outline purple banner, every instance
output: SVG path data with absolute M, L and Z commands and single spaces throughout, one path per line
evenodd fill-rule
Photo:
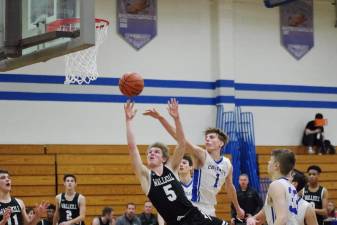
M 117 25 L 119 34 L 133 47 L 138 50 L 145 45 L 156 36 L 157 32 L 157 0 L 117 0 Z
M 291 3 L 284 5 L 280 7 L 281 33 L 282 45 L 298 60 L 302 58 L 314 45 L 313 24 L 313 0 L 298 0 Z

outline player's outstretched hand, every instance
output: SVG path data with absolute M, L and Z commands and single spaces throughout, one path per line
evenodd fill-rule
M 168 107 L 167 109 L 169 113 L 174 119 L 178 119 L 179 117 L 179 110 L 178 112 L 179 106 L 178 102 L 175 98 L 171 98 L 168 102 Z
M 129 100 L 127 100 L 126 104 L 124 104 L 125 117 L 127 121 L 132 120 L 136 114 L 137 110 L 135 109 L 134 108 L 134 102 L 132 102 Z
M 160 113 L 154 108 L 150 109 L 148 109 L 142 114 L 144 115 L 152 117 L 156 119 L 160 119 L 161 117 Z
M 34 210 L 35 212 L 35 216 L 39 217 L 40 218 L 44 216 L 47 211 L 47 209 L 49 205 L 50 204 L 44 201 L 42 201 L 38 206 L 37 204 Z

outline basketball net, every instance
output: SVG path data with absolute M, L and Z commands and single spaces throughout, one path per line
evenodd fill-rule
M 104 42 L 107 36 L 109 21 L 101 19 L 95 19 L 96 30 L 95 35 L 95 45 L 89 48 L 79 51 L 75 52 L 65 55 L 65 59 L 66 63 L 65 67 L 65 84 L 84 84 L 82 83 L 88 84 L 92 81 L 96 80 L 99 75 L 97 69 L 97 55 L 99 46 Z M 72 31 L 79 30 L 80 26 L 80 19 L 76 18 L 69 19 L 65 19 L 57 20 L 58 24 L 54 22 L 54 26 L 59 26 L 56 30 L 61 31 Z M 48 26 L 51 27 L 51 25 Z

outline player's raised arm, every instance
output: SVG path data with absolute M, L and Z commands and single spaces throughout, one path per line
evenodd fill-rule
M 146 115 L 158 120 L 169 134 L 176 140 L 177 140 L 177 134 L 176 127 L 175 127 L 168 122 L 165 117 L 164 117 L 154 108 L 150 109 L 149 109 L 144 112 L 143 115 Z M 191 152 L 198 160 L 202 165 L 205 160 L 206 156 L 206 150 L 205 150 L 199 146 L 192 143 L 189 140 L 185 139 L 187 149 L 191 151 Z
M 148 187 L 149 182 L 148 179 L 148 170 L 144 165 L 141 158 L 138 148 L 135 141 L 135 138 L 132 125 L 132 121 L 134 117 L 136 114 L 137 110 L 134 109 L 134 103 L 129 100 L 128 100 L 124 106 L 126 125 L 127 134 L 127 138 L 129 153 L 131 157 L 133 169 L 137 177 L 140 181 L 143 189 Z
M 178 101 L 174 98 L 172 98 L 168 103 L 168 111 L 170 115 L 174 120 L 176 128 L 176 137 L 177 145 L 171 160 L 170 159 L 169 163 L 173 170 L 177 170 L 179 166 L 185 152 L 186 144 L 186 142 L 182 125 L 180 120 L 179 109 Z

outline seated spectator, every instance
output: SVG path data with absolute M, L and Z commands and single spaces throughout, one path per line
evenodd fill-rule
M 334 202 L 330 201 L 328 202 L 327 211 L 328 215 L 328 219 L 331 218 L 329 219 L 335 218 L 337 217 L 337 213 L 336 208 L 334 204 Z
M 56 207 L 54 204 L 50 204 L 47 208 L 47 218 L 43 219 L 39 222 L 38 223 L 37 225 L 52 225 L 53 223 L 53 219 Z
M 321 113 L 317 113 L 315 116 L 315 120 L 309 121 L 306 126 L 303 134 L 302 143 L 305 147 L 306 145 L 309 154 L 314 154 L 315 152 L 315 148 L 317 151 L 322 148 L 323 142 L 324 130 L 323 126 L 316 122 L 323 119 L 323 115 Z
M 102 215 L 98 217 L 95 217 L 92 222 L 92 225 L 115 225 L 114 211 L 113 210 L 111 207 L 104 207 L 102 211 Z
M 135 211 L 136 213 L 136 205 L 133 203 L 128 203 L 126 206 L 125 214 L 117 218 L 116 223 L 116 225 L 141 225 L 141 223 L 140 219 L 136 216 Z
M 245 218 L 255 215 L 261 210 L 263 206 L 263 202 L 259 195 L 257 191 L 249 187 L 249 178 L 247 174 L 241 174 L 239 177 L 239 183 L 240 187 L 237 191 L 237 196 L 240 207 L 245 211 Z M 244 221 L 237 219 L 237 217 L 236 211 L 233 204 L 231 204 L 231 223 L 232 225 L 237 224 L 245 224 L 246 219 L 242 220 Z
M 150 201 L 146 201 L 144 204 L 144 212 L 142 212 L 139 216 L 140 222 L 141 220 L 141 225 L 158 225 L 157 217 L 156 215 L 152 213 L 153 207 L 152 203 Z

